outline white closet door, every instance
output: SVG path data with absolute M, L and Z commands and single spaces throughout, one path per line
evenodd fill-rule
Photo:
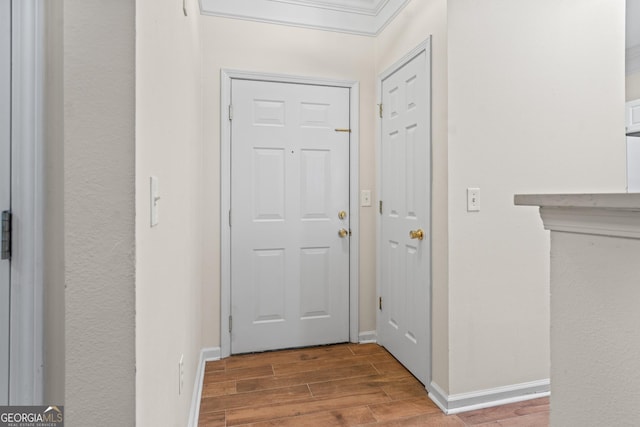
M 430 292 L 430 151 L 430 78 L 427 64 L 429 51 L 423 51 L 382 80 L 383 114 L 381 136 L 381 188 L 380 195 L 382 201 L 380 275 L 382 302 L 378 317 L 379 342 L 387 349 L 422 382 L 426 384 L 429 364 Z

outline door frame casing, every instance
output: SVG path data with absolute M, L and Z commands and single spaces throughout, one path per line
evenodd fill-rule
M 11 142 L 11 43 L 12 38 L 11 31 L 12 25 L 11 0 L 0 0 L 0 38 L 0 151 L 0 211 L 9 210 L 10 206 Z M 0 405 L 7 405 L 9 401 L 10 356 L 9 352 L 10 334 L 10 260 L 0 260 Z
M 12 62 L 11 139 L 12 149 L 11 208 L 13 215 L 12 247 L 13 254 L 11 262 L 10 376 L 9 393 L 10 404 L 29 405 L 42 404 L 44 393 L 44 298 L 43 258 L 44 234 L 44 153 L 46 136 L 44 132 L 45 30 L 45 4 L 36 0 L 12 0 Z
M 429 80 L 427 84 L 428 92 L 429 114 L 427 121 L 429 128 L 428 141 L 429 145 L 428 149 L 431 175 L 429 177 L 429 196 L 428 200 L 429 222 L 429 264 L 428 293 L 429 297 L 427 335 L 427 376 L 425 387 L 429 389 L 432 378 L 432 329 L 432 279 L 433 275 L 432 262 L 433 255 L 432 246 L 432 224 L 433 174 L 432 132 L 432 86 L 431 63 L 431 35 L 429 37 L 379 74 L 376 81 L 376 93 L 380 103 L 382 103 L 382 82 L 423 52 L 427 54 L 426 69 L 426 74 Z M 382 215 L 377 214 L 376 221 L 376 291 L 378 296 L 382 295 L 382 262 L 381 258 L 382 240 Z M 381 189 L 382 189 L 381 174 L 382 160 L 381 156 L 382 150 L 382 118 L 379 118 L 376 131 L 376 194 L 378 200 L 382 200 Z M 380 317 L 380 310 L 376 310 L 376 333 L 379 337 Z
M 231 123 L 229 119 L 229 105 L 231 105 L 231 84 L 233 79 L 338 87 L 350 89 L 349 121 L 351 130 L 350 137 L 349 184 L 350 227 L 351 233 L 349 260 L 349 337 L 351 342 L 358 342 L 359 338 L 359 142 L 359 82 L 351 80 L 341 80 L 236 70 L 230 69 L 221 69 L 220 112 L 220 179 L 221 183 L 220 194 L 220 284 L 220 335 L 221 357 L 228 357 L 231 353 L 231 335 L 229 331 L 229 319 L 231 312 L 231 230 L 229 222 L 229 214 L 231 207 Z

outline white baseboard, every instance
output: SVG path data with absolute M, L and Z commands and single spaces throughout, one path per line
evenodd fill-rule
M 358 335 L 359 343 L 376 343 L 377 341 L 377 333 L 374 329 L 374 331 L 367 331 L 359 332 L 359 337 Z
M 220 360 L 221 356 L 221 351 L 220 347 L 216 347 L 212 348 L 203 348 L 201 351 L 198 366 L 196 371 L 195 380 L 191 403 L 189 418 L 188 427 L 197 427 L 198 423 L 201 396 L 206 362 L 209 361 Z
M 550 383 L 549 379 L 542 380 L 483 390 L 475 392 L 463 393 L 451 395 L 447 395 L 436 383 L 432 382 L 428 388 L 430 398 L 445 414 L 450 415 L 489 407 L 502 405 L 549 396 L 550 394 Z

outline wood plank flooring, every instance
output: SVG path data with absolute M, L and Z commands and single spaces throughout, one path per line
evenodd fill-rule
M 200 410 L 199 427 L 226 427 L 235 426 L 268 427 L 396 426 L 481 427 L 540 427 L 549 425 L 549 400 L 544 398 L 449 416 L 444 415 L 428 397 L 425 388 L 398 362 L 383 348 L 375 344 L 341 344 L 329 346 L 234 356 L 206 364 Z

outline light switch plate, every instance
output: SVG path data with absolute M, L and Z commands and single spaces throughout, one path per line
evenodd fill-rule
M 480 211 L 480 188 L 467 188 L 467 211 L 470 212 Z
M 369 190 L 362 190 L 361 193 L 361 206 L 363 207 L 367 207 L 371 206 L 371 191 Z

